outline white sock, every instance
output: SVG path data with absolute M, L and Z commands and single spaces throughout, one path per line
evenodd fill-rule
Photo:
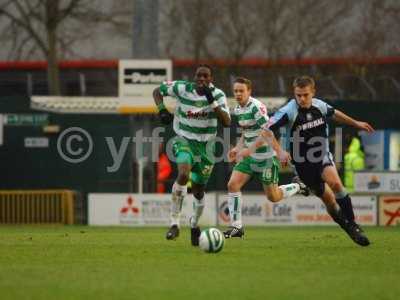
M 201 199 L 197 199 L 197 198 L 193 196 L 193 212 L 192 216 L 190 220 L 190 224 L 192 228 L 193 228 L 197 227 L 198 223 L 199 220 L 203 212 L 203 211 L 205 204 L 205 193 Z
M 241 208 L 241 192 L 237 192 L 235 193 L 228 193 L 228 204 L 231 221 L 231 225 L 240 228 L 242 227 Z
M 171 217 L 171 226 L 175 225 L 179 226 L 180 216 L 182 208 L 183 200 L 187 193 L 187 186 L 185 185 L 179 185 L 176 181 L 173 185 L 172 190 L 172 196 Z
M 294 195 L 299 192 L 300 188 L 300 185 L 297 183 L 293 183 L 291 184 L 283 185 L 279 186 L 283 193 L 283 198 L 287 198 Z

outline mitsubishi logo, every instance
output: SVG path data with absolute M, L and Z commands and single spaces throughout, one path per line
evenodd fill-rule
M 121 208 L 120 213 L 123 214 L 127 214 L 132 213 L 134 215 L 138 215 L 139 213 L 139 208 L 133 205 L 134 204 L 134 200 L 130 195 L 127 200 L 127 204 L 123 207 Z

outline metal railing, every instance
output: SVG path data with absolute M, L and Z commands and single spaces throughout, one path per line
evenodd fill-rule
M 371 78 L 366 78 L 354 75 L 346 75 L 335 74 L 327 76 L 315 76 L 317 83 L 318 95 L 325 98 L 353 100 L 363 100 L 378 101 L 382 100 L 391 101 L 400 101 L 400 79 L 393 76 L 379 76 Z M 63 96 L 117 96 L 118 92 L 118 76 L 115 70 L 99 70 L 97 71 L 72 71 L 61 74 L 61 92 Z M 48 95 L 48 90 L 47 78 L 45 72 L 5 72 L 0 74 L 0 96 L 15 96 Z M 300 74 L 289 75 L 281 73 L 271 73 L 257 71 L 252 75 L 248 72 L 247 76 L 253 81 L 255 96 L 265 96 L 288 97 L 292 97 L 292 90 L 291 85 L 295 76 Z M 231 90 L 232 82 L 235 77 L 232 72 L 227 76 L 216 76 L 217 83 L 228 95 L 232 94 Z M 176 78 L 193 78 L 187 73 L 177 72 Z
M 72 191 L 64 190 L 7 190 L 5 191 L 0 191 L 0 224 L 41 224 L 45 223 L 58 224 L 74 224 L 74 194 Z

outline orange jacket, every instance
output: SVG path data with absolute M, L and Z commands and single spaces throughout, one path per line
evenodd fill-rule
M 159 157 L 159 160 L 157 166 L 157 181 L 164 181 L 168 179 L 172 172 L 172 168 L 168 158 L 166 154 L 165 153 L 161 153 Z

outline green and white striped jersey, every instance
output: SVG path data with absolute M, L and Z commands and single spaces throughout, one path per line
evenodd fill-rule
M 266 126 L 269 118 L 267 114 L 267 110 L 264 104 L 258 100 L 252 97 L 250 97 L 247 103 L 244 107 L 238 104 L 234 110 L 234 115 L 237 117 L 239 125 L 243 131 L 244 139 L 244 144 L 247 148 L 254 142 L 257 137 L 261 135 L 262 128 Z M 257 151 L 251 157 L 258 160 L 262 160 L 271 158 L 276 155 L 272 148 L 268 145 L 258 148 Z
M 217 133 L 217 116 L 213 109 L 209 104 L 205 96 L 200 96 L 195 89 L 195 83 L 184 81 L 171 81 L 169 82 L 164 82 L 160 87 L 160 91 L 163 96 L 171 96 L 177 99 L 177 103 L 174 115 L 174 121 L 173 125 L 175 133 L 188 139 L 195 140 L 202 142 L 206 142 L 211 138 L 215 137 Z M 213 90 L 212 93 L 220 108 L 229 114 L 229 110 L 225 94 L 223 91 L 213 86 Z

